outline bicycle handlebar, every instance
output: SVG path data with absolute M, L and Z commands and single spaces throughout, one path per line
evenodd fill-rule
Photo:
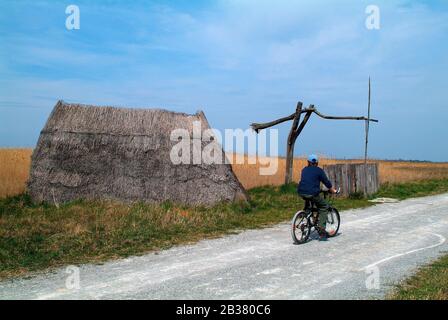
M 330 190 L 320 190 L 320 193 L 327 194 L 331 193 L 328 191 Z M 341 188 L 339 187 L 335 190 L 337 191 L 333 194 L 340 194 L 341 192 Z

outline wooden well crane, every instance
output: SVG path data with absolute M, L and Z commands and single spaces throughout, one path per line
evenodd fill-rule
M 321 113 L 316 109 L 314 105 L 311 105 L 307 108 L 303 108 L 303 103 L 298 101 L 296 111 L 291 115 L 266 123 L 255 123 L 251 124 L 252 129 L 259 133 L 260 131 L 288 121 L 292 121 L 292 126 L 287 141 L 286 165 L 285 180 L 285 184 L 288 184 L 292 182 L 292 178 L 295 142 L 312 115 L 315 114 L 321 118 L 331 120 L 361 120 L 366 122 L 367 129 L 369 122 L 378 122 L 378 120 L 370 118 L 370 111 L 368 117 L 340 116 L 328 116 Z M 301 115 L 304 114 L 303 120 L 301 122 Z

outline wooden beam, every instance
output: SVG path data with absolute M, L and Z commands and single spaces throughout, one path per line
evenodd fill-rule
M 306 113 L 310 112 L 310 111 L 314 113 L 318 116 L 324 119 L 335 120 L 361 120 L 373 122 L 380 122 L 375 119 L 371 119 L 364 117 L 342 116 L 328 116 L 321 113 L 313 106 L 308 107 L 310 108 L 301 109 L 301 113 Z M 270 122 L 264 123 L 252 123 L 251 125 L 252 129 L 258 133 L 262 130 L 282 123 L 287 121 L 294 120 L 296 116 L 296 112 L 290 115 Z
M 369 119 L 365 117 L 361 117 L 345 116 L 328 116 L 324 115 L 317 111 L 317 109 L 314 109 L 313 112 L 320 117 L 325 119 L 336 120 L 361 120 L 375 122 L 379 122 L 378 120 L 374 119 Z M 307 110 L 306 108 L 305 111 Z
M 251 126 L 254 131 L 256 131 L 256 133 L 259 133 L 259 131 L 276 125 L 284 122 L 289 121 L 294 119 L 296 114 L 295 113 L 288 116 L 271 122 L 265 123 L 252 123 Z

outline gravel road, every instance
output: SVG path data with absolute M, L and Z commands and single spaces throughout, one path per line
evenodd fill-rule
M 239 234 L 211 240 L 205 240 L 193 245 L 176 247 L 162 252 L 108 262 L 102 265 L 81 265 L 78 270 L 70 267 L 31 277 L 0 282 L 0 299 L 315 299 L 361 299 L 382 298 L 390 290 L 392 285 L 407 277 L 420 266 L 434 260 L 448 250 L 448 194 L 434 196 L 406 200 L 398 203 L 381 204 L 369 208 L 345 211 L 341 215 L 342 223 L 339 235 L 327 242 L 311 241 L 303 245 L 293 245 L 290 237 L 289 224 L 283 223 L 267 229 L 245 231 Z M 76 281 L 79 270 L 79 287 Z

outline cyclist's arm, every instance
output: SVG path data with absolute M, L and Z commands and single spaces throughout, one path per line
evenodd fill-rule
M 322 169 L 321 176 L 321 181 L 328 189 L 330 193 L 336 193 L 337 191 L 332 185 L 331 181 L 328 178 L 324 171 Z

